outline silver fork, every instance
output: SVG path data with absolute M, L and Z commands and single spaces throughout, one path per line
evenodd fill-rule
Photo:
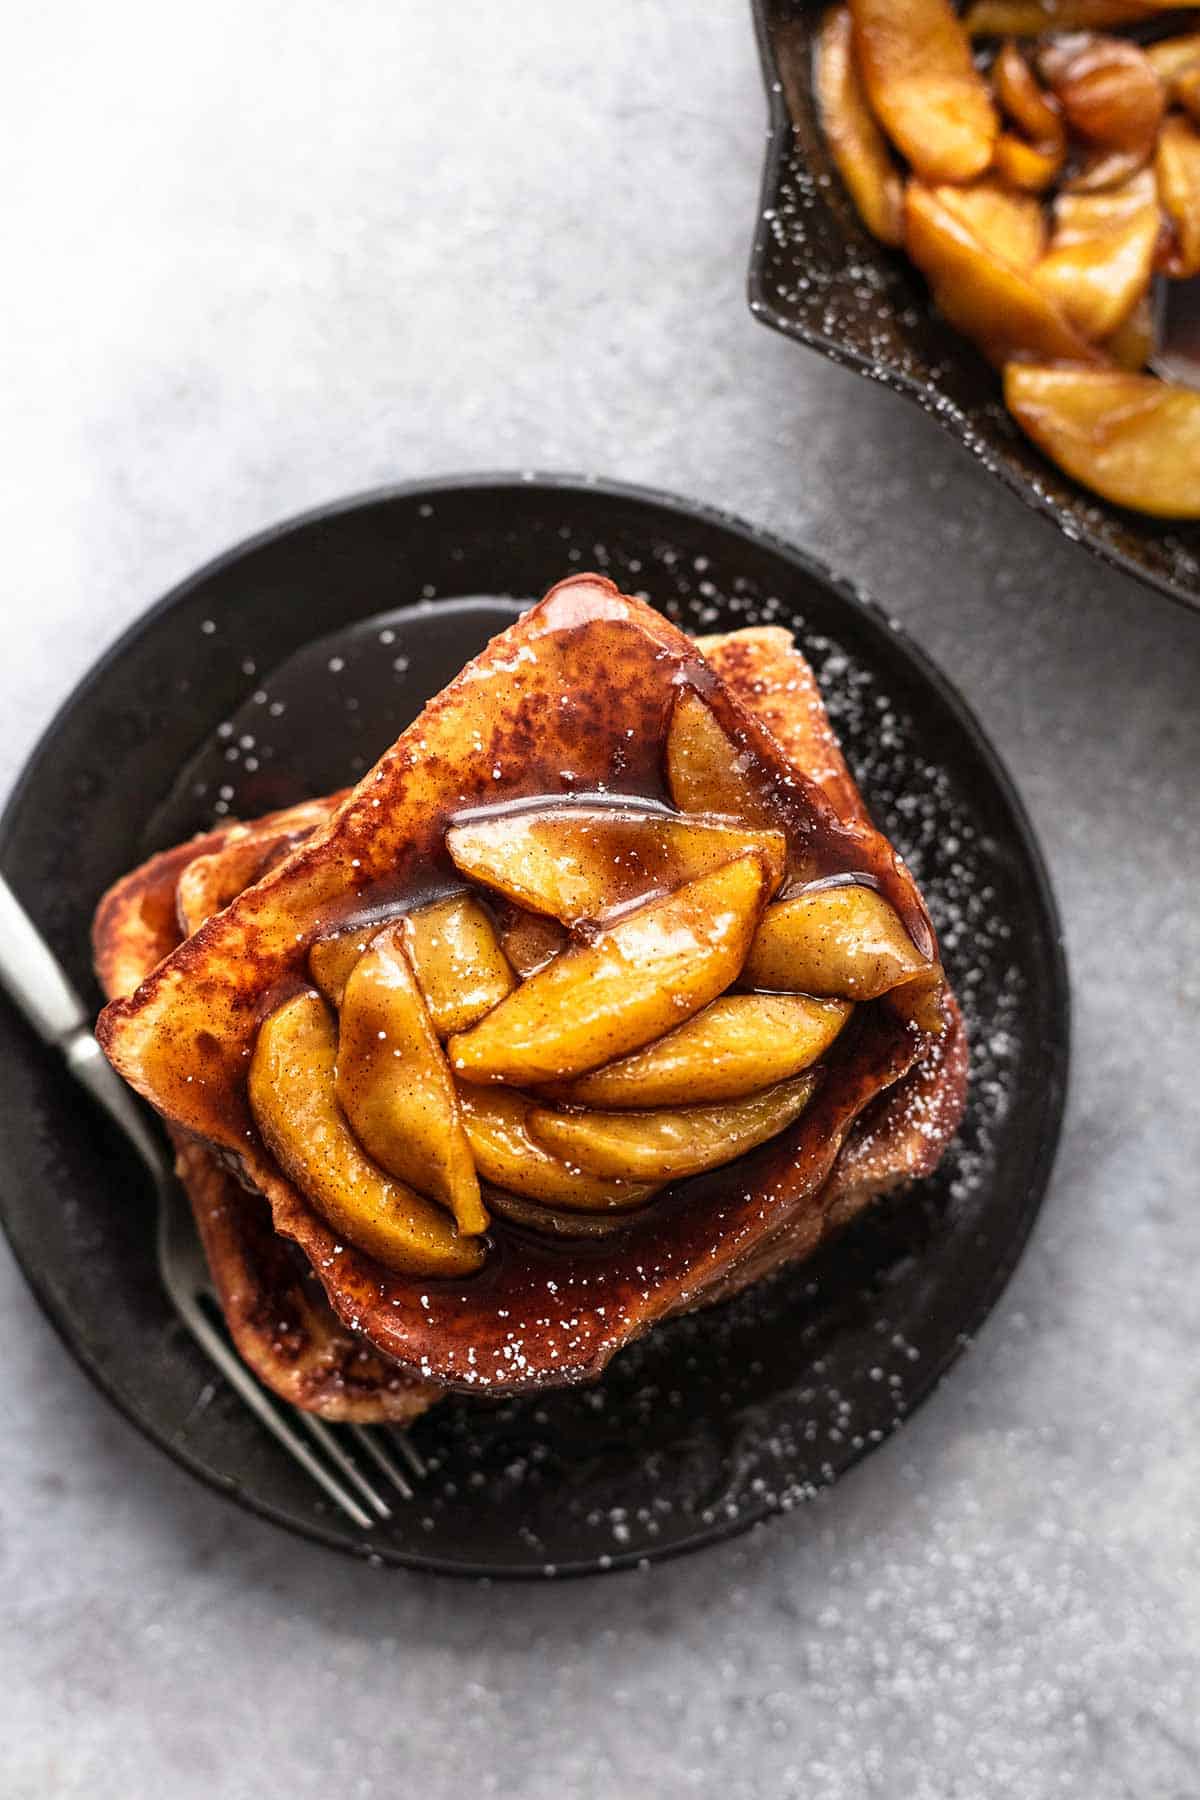
M 89 1012 L 5 879 L 0 875 L 0 982 L 42 1039 L 62 1054 L 71 1073 L 105 1110 L 135 1148 L 153 1180 L 157 1199 L 157 1254 L 161 1278 L 178 1315 L 217 1369 L 265 1428 L 350 1519 L 364 1531 L 391 1517 L 392 1508 L 380 1487 L 385 1484 L 405 1501 L 414 1497 L 410 1482 L 389 1446 L 393 1443 L 417 1479 L 425 1473 L 420 1457 L 402 1433 L 384 1443 L 377 1432 L 353 1424 L 337 1428 L 270 1395 L 241 1360 L 216 1321 L 221 1316 L 217 1296 L 187 1202 L 159 1140 L 130 1090 L 107 1062 L 92 1032 Z M 377 1472 L 373 1480 L 348 1451 L 348 1440 Z

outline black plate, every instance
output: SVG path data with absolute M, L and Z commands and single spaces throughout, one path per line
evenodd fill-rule
M 369 1536 L 343 1522 L 222 1388 L 171 1314 L 155 1275 L 150 1198 L 136 1163 L 8 1007 L 0 1008 L 0 1189 L 8 1234 L 36 1292 L 80 1362 L 127 1415 L 182 1464 L 266 1517 L 363 1557 L 464 1573 L 525 1574 L 611 1568 L 711 1542 L 814 1493 L 890 1432 L 953 1361 L 1005 1285 L 1043 1195 L 1058 1132 L 1066 1068 L 1068 996 L 1056 911 L 1023 808 L 978 726 L 941 674 L 893 626 L 808 557 L 730 518 L 653 494 L 572 479 L 469 478 L 363 498 L 282 526 L 201 571 L 144 618 L 77 689 L 35 751 L 0 826 L 0 862 L 74 978 L 92 992 L 86 935 L 96 896 L 144 852 L 148 817 L 160 839 L 203 824 L 223 805 L 251 810 L 352 778 L 437 685 L 525 600 L 571 569 L 602 568 L 692 629 L 777 621 L 798 630 L 878 819 L 908 855 L 929 897 L 974 1036 L 974 1086 L 962 1140 L 933 1180 L 881 1206 L 811 1262 L 710 1313 L 662 1328 L 619 1358 L 600 1388 L 499 1405 L 458 1399 L 435 1410 L 414 1432 L 432 1472 L 415 1505 Z M 421 598 L 428 602 L 428 654 L 398 670 L 380 613 Z M 313 694 L 321 714 L 279 711 L 274 669 L 331 631 L 343 638 L 302 659 L 283 690 Z M 447 603 L 479 593 L 498 595 L 499 607 Z
M 998 378 L 980 354 L 933 312 L 923 280 L 904 255 L 881 246 L 863 227 L 834 164 L 818 122 L 810 78 L 812 37 L 823 8 L 813 0 L 752 0 L 769 107 L 770 133 L 749 276 L 750 309 L 761 321 L 915 401 L 1021 498 L 1049 516 L 1068 537 L 1182 604 L 1200 607 L 1200 523 L 1163 523 L 1101 501 L 1055 467 L 1020 433 L 1003 406 Z

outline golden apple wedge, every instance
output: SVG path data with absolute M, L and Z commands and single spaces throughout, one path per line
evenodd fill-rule
M 305 990 L 269 1016 L 260 1028 L 249 1071 L 249 1100 L 259 1132 L 284 1173 L 341 1236 L 394 1271 L 423 1275 L 460 1276 L 471 1274 L 483 1263 L 484 1249 L 481 1240 L 461 1236 L 447 1213 L 369 1160 L 355 1138 L 338 1103 L 334 1084 L 337 1049 L 334 1020 L 319 995 Z
M 564 1161 L 535 1140 L 528 1131 L 527 1117 L 533 1102 L 526 1095 L 499 1087 L 482 1088 L 460 1083 L 459 1094 L 464 1125 L 480 1174 L 487 1183 L 543 1206 L 588 1211 L 626 1210 L 643 1203 L 657 1190 L 655 1184 L 604 1180 Z
M 586 1239 L 605 1238 L 623 1229 L 628 1222 L 628 1215 L 618 1211 L 587 1212 L 551 1207 L 504 1190 L 489 1190 L 489 1203 L 498 1217 L 537 1233 L 539 1238 Z
M 1171 225 L 1173 242 L 1166 261 L 1166 272 L 1174 278 L 1188 279 L 1200 275 L 1200 128 L 1192 119 L 1173 114 L 1165 123 L 1158 139 L 1155 162 L 1158 193 Z
M 1079 35 L 1057 35 L 1046 42 L 1038 57 L 1039 72 L 1054 93 L 1071 132 L 1097 148 L 1149 155 L 1165 111 L 1166 92 L 1162 81 L 1141 47 L 1125 37 Z
M 1066 138 L 1055 144 L 1031 144 L 1014 132 L 1005 132 L 997 139 L 990 174 L 1004 187 L 1032 196 L 1044 193 L 1060 176 L 1066 160 Z
M 639 1109 L 716 1103 L 745 1097 L 792 1078 L 817 1061 L 838 1036 L 853 1010 L 849 1003 L 794 994 L 724 996 L 656 1042 L 593 1073 L 545 1091 L 557 1102 L 602 1109 Z
M 628 1112 L 560 1111 L 536 1107 L 527 1115 L 530 1134 L 558 1156 L 606 1178 L 664 1183 L 693 1176 L 736 1159 L 776 1135 L 800 1116 L 814 1091 L 817 1077 L 810 1073 L 740 1101 L 717 1106 Z
M 1005 403 L 1017 422 L 1046 455 L 1082 484 L 1111 501 L 1161 518 L 1200 518 L 1200 393 L 1152 377 L 1124 372 L 1011 364 L 1005 371 Z
M 752 850 L 761 852 L 778 884 L 784 873 L 786 842 L 778 830 L 751 832 L 726 820 L 692 820 L 649 808 L 566 805 L 482 818 L 451 827 L 446 844 L 459 870 L 469 879 L 495 890 L 520 907 L 571 924 L 598 918 L 656 893 L 667 892 Z
M 475 1165 L 466 1136 L 449 1067 L 403 944 L 401 927 L 379 934 L 351 972 L 341 1002 L 337 1059 L 336 1095 L 360 1144 L 382 1168 L 448 1207 L 464 1234 L 481 1233 L 487 1226 Z
M 742 966 L 770 888 L 763 856 L 753 851 L 618 919 L 588 943 L 573 946 L 524 983 L 470 1031 L 450 1038 L 447 1050 L 455 1072 L 473 1082 L 507 1082 L 520 1087 L 571 1078 L 640 1048 L 699 1010 L 731 983 Z
M 704 700 L 692 690 L 681 692 L 673 708 L 666 739 L 665 770 L 670 797 L 680 812 L 690 815 L 723 815 L 757 829 L 772 829 L 778 817 L 769 800 L 746 775 L 738 750 Z
M 908 935 L 893 908 L 874 890 L 857 883 L 813 889 L 768 907 L 754 939 L 741 976 L 741 984 L 751 988 L 864 1001 L 875 999 L 930 966 Z
M 368 949 L 379 926 L 372 925 L 364 930 L 349 931 L 314 942 L 309 953 L 309 973 L 314 983 L 335 1008 L 340 1008 L 346 985 L 355 966 Z
M 992 79 L 997 100 L 1014 125 L 1029 144 L 1062 151 L 1065 146 L 1065 131 L 1060 108 L 1056 100 L 1043 90 L 1029 62 L 1017 43 L 1009 39 L 999 50 L 992 66 Z
M 864 85 L 872 107 L 884 130 L 920 176 L 931 182 L 965 182 L 982 173 L 990 161 L 999 123 L 986 81 L 973 64 L 969 41 L 949 0 L 850 0 L 855 50 Z
M 481 904 L 469 895 L 459 894 L 406 915 L 402 925 L 403 944 L 437 1032 L 442 1037 L 468 1029 L 497 1005 L 516 985 L 515 976 L 501 946 L 494 924 Z
M 1042 258 L 1046 245 L 1046 223 L 1042 205 L 1033 193 L 1017 191 L 991 178 L 985 177 L 965 187 L 944 185 L 932 190 L 941 205 L 959 220 L 987 252 L 1020 269 L 1030 268 Z
M 814 88 L 822 129 L 855 208 L 869 231 L 885 244 L 898 245 L 903 238 L 902 183 L 900 173 L 868 102 L 856 64 L 853 42 L 853 25 L 847 5 L 832 5 L 824 15 L 814 49 Z
M 1149 289 L 1161 222 L 1154 172 L 1145 167 L 1125 182 L 1098 193 L 1060 193 L 1053 206 L 1054 224 L 1049 248 L 1032 273 L 1034 282 L 1057 306 L 1072 326 L 1093 341 L 1108 338 L 1130 318 Z
M 906 190 L 906 249 L 929 283 L 935 300 L 948 321 L 978 344 L 985 355 L 999 364 L 1019 356 L 1098 363 L 1100 354 L 1076 331 L 1055 301 L 1037 286 L 1030 273 L 1019 269 L 990 253 L 960 219 L 943 204 L 935 191 L 913 179 Z

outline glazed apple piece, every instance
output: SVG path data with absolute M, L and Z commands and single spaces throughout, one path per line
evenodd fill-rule
M 533 1102 L 526 1095 L 501 1087 L 482 1088 L 460 1083 L 459 1095 L 464 1125 L 481 1176 L 494 1187 L 519 1195 L 541 1207 L 599 1212 L 627 1210 L 644 1203 L 657 1190 L 654 1183 L 606 1180 L 568 1163 L 535 1140 L 528 1131 L 527 1118 Z
M 479 902 L 465 893 L 417 910 L 400 921 L 405 949 L 437 1032 L 443 1037 L 472 1025 L 511 991 L 516 981 L 490 918 Z M 346 984 L 359 958 L 367 951 L 380 928 L 374 925 L 318 941 L 309 953 L 310 977 L 336 1008 L 341 1006 Z
M 706 702 L 694 690 L 686 690 L 675 700 L 666 739 L 665 766 L 668 790 L 677 809 L 688 815 L 724 815 L 753 827 L 770 829 L 778 817 L 770 800 L 751 780 L 742 757 Z
M 996 98 L 1015 127 L 1028 143 L 1062 151 L 1065 135 L 1061 109 L 1056 99 L 1042 88 L 1027 59 L 1017 44 L 1010 40 L 1002 46 L 993 63 L 992 76 Z
M 1100 355 L 1071 324 L 1058 305 L 1025 273 L 988 252 L 955 214 L 948 210 L 933 190 L 911 180 L 906 191 L 906 249 L 928 280 L 937 305 L 950 323 L 972 339 L 991 360 L 999 364 L 1016 357 L 1097 362 Z
M 1126 38 L 1081 34 L 1052 37 L 1038 55 L 1039 72 L 1058 101 L 1069 129 L 1088 143 L 1101 149 L 1149 157 L 1164 113 L 1166 97 L 1163 83 L 1141 47 Z
M 1200 274 L 1200 129 L 1192 120 L 1181 115 L 1172 115 L 1165 123 L 1159 137 L 1155 161 L 1158 192 L 1172 228 L 1172 244 L 1165 263 L 1166 272 L 1174 278 L 1190 278 Z
M 999 125 L 987 84 L 973 64 L 969 42 L 949 0 L 850 0 L 856 58 L 871 105 L 885 131 L 919 175 L 929 182 L 965 182 L 980 174 L 989 164 Z
M 929 964 L 915 975 L 887 990 L 887 1004 L 894 1013 L 913 1022 L 920 1030 L 934 1037 L 943 1037 L 951 1022 L 947 1006 L 948 986 L 943 966 L 939 962 Z
M 1038 37 L 1046 33 L 1110 28 L 1150 20 L 1157 14 L 1178 9 L 1180 0 L 974 0 L 967 10 L 963 24 L 971 36 Z
M 595 919 L 706 874 L 748 851 L 759 851 L 772 872 L 772 887 L 778 886 L 785 868 L 786 844 L 780 831 L 751 831 L 725 820 L 691 820 L 647 808 L 568 805 L 478 819 L 454 826 L 447 832 L 447 846 L 458 868 L 469 879 L 493 889 L 522 908 L 571 924 Z
M 1046 245 L 1046 223 L 1042 205 L 1032 194 L 1018 192 L 986 177 L 964 188 L 945 185 L 932 190 L 941 205 L 959 220 L 988 253 L 1019 269 L 1031 267 L 1041 259 Z
M 840 173 L 858 213 L 869 231 L 885 244 L 898 245 L 903 239 L 902 186 L 900 174 L 866 97 L 855 60 L 853 26 L 848 7 L 840 3 L 829 8 L 823 18 L 814 50 L 814 88 L 822 129 Z
M 658 1041 L 591 1074 L 546 1090 L 555 1101 L 603 1109 L 638 1109 L 712 1104 L 745 1097 L 790 1079 L 817 1062 L 838 1036 L 853 1010 L 851 1004 L 794 994 L 724 996 Z
M 528 1125 L 531 1135 L 560 1157 L 605 1178 L 666 1183 L 694 1176 L 743 1156 L 793 1123 L 807 1107 L 818 1078 L 810 1073 L 738 1102 L 719 1106 L 630 1112 L 564 1111 L 535 1107 L 529 1111 Z
M 1187 33 L 1162 39 L 1145 46 L 1145 54 L 1155 72 L 1167 87 L 1170 96 L 1171 85 L 1177 75 L 1200 61 L 1200 31 L 1192 31 Z
M 340 1013 L 336 1093 L 360 1144 L 381 1167 L 449 1208 L 463 1233 L 474 1234 L 486 1229 L 487 1217 L 480 1198 L 478 1178 L 462 1122 L 453 1081 L 428 1010 L 402 943 L 403 926 L 380 933 L 355 965 L 345 986 Z
M 1065 193 L 1058 196 L 1054 208 L 1054 226 L 1049 249 L 1034 271 L 1034 280 L 1074 327 L 1091 340 L 1102 340 L 1112 335 L 1131 316 L 1149 288 L 1161 222 L 1154 173 L 1144 168 L 1122 185 L 1097 194 Z
M 1013 133 L 1002 133 L 996 144 L 991 171 L 1003 186 L 1031 195 L 1042 194 L 1053 185 L 1061 173 L 1066 159 L 1066 141 L 1057 146 L 1031 144 Z
M 474 1272 L 484 1260 L 482 1240 L 460 1236 L 447 1212 L 370 1162 L 358 1143 L 336 1098 L 335 1081 L 337 1046 L 334 1021 L 323 999 L 305 990 L 267 1017 L 260 1029 L 250 1065 L 249 1098 L 257 1127 L 283 1172 L 341 1236 L 394 1271 L 424 1275 L 462 1276 Z
M 1164 40 L 1146 47 L 1147 58 L 1166 87 L 1169 100 L 1182 107 L 1200 123 L 1200 31 Z
M 1200 518 L 1200 393 L 1152 377 L 1111 370 L 1092 370 L 1013 364 L 1005 372 L 1005 398 L 1009 411 L 1034 442 L 1067 473 L 1106 499 L 1162 518 Z
M 506 997 L 516 985 L 514 974 L 502 948 L 494 926 L 483 906 L 470 895 L 459 894 L 406 915 L 402 927 L 404 946 L 438 1035 L 445 1036 L 468 1029 Z
M 496 1189 L 489 1192 L 489 1203 L 496 1214 L 507 1221 L 533 1231 L 540 1237 L 548 1236 L 566 1239 L 591 1239 L 608 1237 L 624 1229 L 628 1222 L 628 1215 L 621 1212 L 574 1212 L 528 1200 L 509 1191 Z
M 587 943 L 573 946 L 520 986 L 472 1030 L 449 1039 L 448 1053 L 455 1072 L 474 1082 L 507 1082 L 520 1086 L 573 1077 L 611 1061 L 659 1037 L 716 997 L 739 973 L 771 886 L 764 857 L 753 851 L 624 916 Z
M 1043 90 L 1017 43 L 1010 40 L 1003 45 L 993 64 L 992 77 L 997 100 L 1016 129 L 1003 131 L 996 142 L 990 174 L 1000 185 L 1029 194 L 1042 193 L 1056 181 L 1066 160 L 1067 138 L 1058 102 Z
M 373 925 L 366 929 L 357 929 L 319 940 L 312 945 L 309 954 L 309 973 L 316 986 L 335 1008 L 340 1008 L 346 985 L 356 964 L 367 950 L 378 926 Z
M 865 1001 L 876 999 L 912 977 L 930 969 L 888 902 L 873 889 L 856 883 L 810 890 L 768 907 L 755 937 L 741 975 L 741 984 L 752 988 Z

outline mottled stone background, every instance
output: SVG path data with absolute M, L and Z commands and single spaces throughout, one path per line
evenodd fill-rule
M 1198 814 L 1200 623 L 1095 564 L 986 478 L 912 409 L 753 325 L 742 298 L 765 123 L 749 21 L 741 0 L 265 1 L 182 7 L 67 4 L 11 12 L 3 61 L 5 280 L 0 289 L 5 573 L 0 775 L 7 782 L 59 699 L 102 647 L 165 587 L 245 533 L 315 502 L 395 478 L 498 465 L 591 469 L 725 504 L 819 551 L 877 593 L 959 681 L 1015 771 L 1046 846 L 1065 915 L 1077 1002 L 1074 1083 L 1059 1165 L 1041 1225 L 1008 1294 L 970 1356 L 916 1420 L 818 1506 L 716 1551 L 639 1576 L 546 1589 L 473 1588 L 362 1569 L 283 1536 L 195 1486 L 111 1413 L 60 1348 L 5 1253 L 0 1254 L 4 1543 L 0 1788 L 7 1800 L 500 1794 L 534 1800 L 651 1795 L 968 1800 L 1192 1800 L 1200 1791 L 1200 1379 Z

